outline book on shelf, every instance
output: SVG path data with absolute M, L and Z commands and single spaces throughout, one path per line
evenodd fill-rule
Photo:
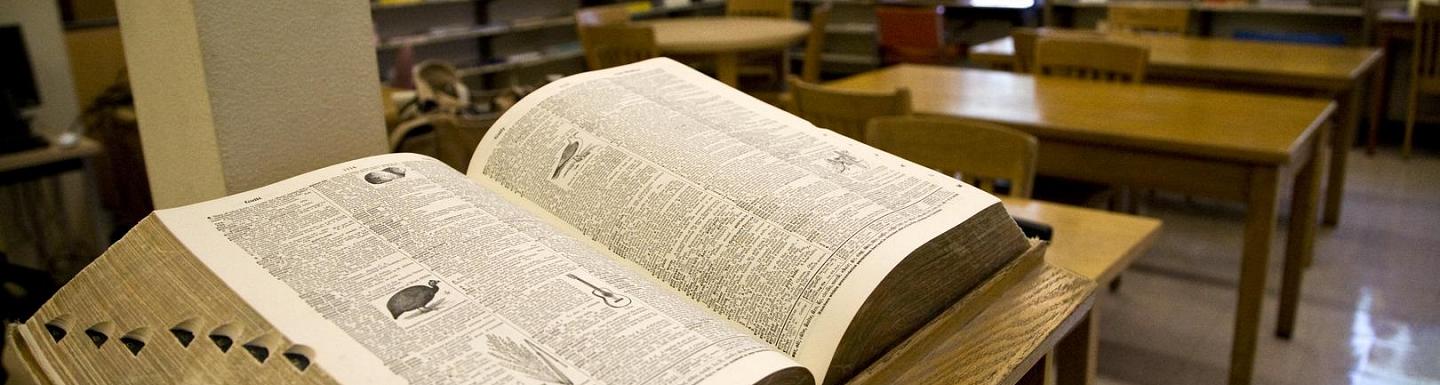
M 57 384 L 156 383 L 453 384 L 834 384 L 851 377 L 995 274 L 1040 249 L 1025 238 L 995 197 L 953 179 L 810 124 L 667 58 L 562 78 L 539 89 L 508 110 L 485 135 L 465 175 L 423 155 L 389 154 L 345 162 L 225 198 L 154 212 L 10 333 L 19 340 L 7 347 L 33 366 L 37 376 Z

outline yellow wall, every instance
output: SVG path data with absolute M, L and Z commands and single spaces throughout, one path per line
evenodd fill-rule
M 88 107 L 95 97 L 117 81 L 125 66 L 125 59 L 119 30 L 117 26 L 76 29 L 66 31 L 65 37 L 77 99 L 81 109 Z

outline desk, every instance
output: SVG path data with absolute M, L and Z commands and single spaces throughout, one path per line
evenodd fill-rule
M 653 27 L 657 46 L 664 55 L 715 55 L 718 80 L 732 86 L 738 85 L 738 57 L 740 53 L 751 51 L 776 50 L 789 53 L 786 47 L 804 38 L 810 29 L 808 23 L 794 20 L 756 17 L 697 17 L 693 18 L 678 18 L 638 22 Z
M 1137 258 L 1148 250 L 1161 229 L 1161 221 L 1156 219 L 1122 214 L 1020 198 L 1000 197 L 1008 212 L 1013 216 L 1045 223 L 1053 228 L 1055 236 L 1045 255 L 1046 261 L 1056 266 L 1070 270 L 1094 281 L 1098 287 L 1106 287 Z M 1094 384 L 1098 346 L 1099 303 L 1091 307 L 1088 316 L 1058 343 L 1055 354 L 1058 385 Z
M 14 200 L 25 207 L 17 215 L 29 218 L 29 226 L 33 232 L 37 255 L 41 262 L 48 263 L 52 273 L 75 273 L 69 270 L 83 267 L 83 262 L 76 266 L 61 266 L 57 269 L 52 258 L 46 250 L 49 243 L 46 238 L 45 223 L 52 221 L 69 224 L 69 217 L 60 196 L 62 190 L 58 174 L 83 169 L 87 160 L 101 153 L 101 145 L 88 138 L 83 138 L 75 145 L 66 149 L 53 144 L 46 147 L 0 155 L 0 186 L 16 186 Z M 90 248 L 96 245 L 95 235 L 94 207 L 86 207 L 85 217 L 89 220 L 82 226 L 83 242 L 78 243 L 84 247 L 78 253 L 89 257 L 96 255 Z M 60 220 L 48 218 L 41 211 L 42 202 L 47 202 L 46 198 L 60 210 Z M 45 183 L 52 192 L 48 198 L 39 183 Z M 66 228 L 62 231 L 68 236 L 75 233 Z M 89 206 L 95 206 L 92 193 L 89 200 Z
M 1335 132 L 1324 212 L 1324 224 L 1337 225 L 1341 210 L 1349 149 L 1354 145 L 1361 102 L 1360 84 L 1369 76 L 1373 84 L 1378 84 L 1383 75 L 1378 64 L 1384 55 L 1382 50 L 1375 48 L 1352 48 L 1156 35 L 1106 34 L 1107 39 L 1146 46 L 1151 50 L 1147 78 L 1286 89 L 1327 95 L 1338 100 L 1338 128 Z M 969 57 L 978 63 L 995 66 L 1003 66 L 1014 61 L 1013 41 L 1007 37 L 972 47 Z M 1083 32 L 1072 30 L 1046 30 L 1061 35 Z M 1373 110 L 1379 98 L 1373 94 L 1370 104 Z M 1379 87 L 1371 86 L 1371 93 L 1379 92 Z
M 1038 173 L 1104 183 L 1164 189 L 1195 195 L 1243 201 L 1247 208 L 1230 375 L 1232 385 L 1248 384 L 1252 374 L 1267 267 L 1280 190 L 1285 174 L 1293 175 L 1294 184 L 1282 296 L 1281 319 L 1276 332 L 1286 336 L 1293 327 L 1294 308 L 1299 294 L 1300 267 L 1309 257 L 1313 244 L 1319 177 L 1315 162 L 1327 131 L 1320 128 L 1335 110 L 1334 103 L 1323 100 L 1138 84 L 1112 84 L 1057 78 L 1039 78 L 1007 72 L 910 65 L 898 65 L 829 83 L 843 89 L 886 91 L 899 87 L 910 88 L 916 113 L 980 120 L 1006 125 L 1034 134 L 1039 140 Z

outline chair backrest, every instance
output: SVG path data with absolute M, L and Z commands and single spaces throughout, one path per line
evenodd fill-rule
M 608 25 L 628 23 L 631 19 L 631 15 L 624 5 L 607 5 L 605 6 L 600 6 L 581 8 L 575 12 L 576 23 L 577 27 Z
M 1042 36 L 1036 43 L 1035 54 L 1032 72 L 1038 76 L 1052 76 L 1111 82 L 1137 83 L 1144 80 L 1149 57 L 1149 49 L 1143 46 L 1097 39 L 1074 37 L 1054 37 Z
M 584 42 L 585 27 L 626 24 L 631 21 L 631 13 L 622 5 L 606 5 L 578 9 L 575 13 L 577 36 Z
M 1440 5 L 1421 2 L 1416 10 L 1415 19 L 1415 35 L 1413 67 L 1413 74 L 1418 90 L 1427 93 L 1433 93 L 1440 92 Z
M 499 114 L 474 117 L 464 117 L 451 114 L 428 114 L 402 123 L 388 136 L 392 152 L 410 152 L 431 156 L 458 170 L 467 170 L 474 151 L 491 126 L 498 120 Z
M 903 117 L 880 117 L 871 120 L 865 132 L 865 143 L 879 149 L 962 180 L 992 193 L 996 193 L 997 181 L 1009 181 L 1008 196 L 1030 198 L 1035 175 L 1038 147 L 1036 138 L 1028 134 L 1011 128 L 993 124 L 951 118 L 907 116 Z
M 886 6 L 875 6 L 876 25 L 880 48 L 887 50 L 923 50 L 934 51 L 944 48 L 943 6 Z
M 1035 45 L 1039 37 L 1040 32 L 1034 28 L 1027 28 L 1021 27 L 1011 29 L 1011 34 L 1014 52 L 1015 64 L 1014 70 L 1017 72 L 1027 73 L 1031 72 L 1030 68 L 1034 61 Z
M 804 62 L 802 66 L 801 77 L 805 82 L 818 83 L 819 79 L 826 34 L 825 30 L 828 24 L 833 5 L 829 1 L 811 9 L 810 30 L 805 47 Z
M 1148 4 L 1133 4 L 1111 3 L 1108 7 L 1106 24 L 1109 31 L 1116 31 L 1150 33 L 1187 34 L 1189 27 L 1189 17 L 1191 12 L 1189 8 Z
M 726 8 L 725 12 L 726 16 L 764 17 L 788 19 L 792 18 L 793 10 L 793 2 L 790 0 L 726 0 Z
M 581 26 L 581 41 L 585 54 L 586 62 L 590 69 L 602 69 L 632 63 L 659 56 L 659 52 L 655 42 L 654 31 L 650 26 L 622 24 L 619 25 Z
M 789 78 L 794 113 L 819 127 L 828 129 L 857 140 L 862 140 L 865 127 L 871 118 L 886 116 L 909 115 L 911 111 L 910 92 L 903 88 L 888 92 L 871 92 L 833 89 L 791 77 Z

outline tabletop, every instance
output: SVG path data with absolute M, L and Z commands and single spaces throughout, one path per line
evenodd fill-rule
M 756 17 L 694 17 L 690 18 L 672 18 L 640 22 L 653 27 L 657 45 L 662 52 L 676 54 L 758 50 L 783 47 L 801 39 L 809 32 L 809 23 L 787 19 Z
M 1103 285 L 1114 279 L 1140 255 L 1147 251 L 1158 234 L 1163 222 L 1157 219 L 1021 198 L 1000 197 L 1006 209 L 1013 216 L 1051 225 L 1055 235 L 1046 252 L 1045 259 L 1052 264 L 1080 274 Z
M 1229 39 L 1140 34 L 1105 34 L 1076 30 L 1047 30 L 1046 34 L 1100 36 L 1112 40 L 1150 47 L 1150 64 L 1155 70 L 1176 69 L 1187 69 L 1211 71 L 1226 71 L 1235 73 L 1280 76 L 1291 76 L 1340 81 L 1358 80 L 1383 54 L 1379 48 L 1338 47 L 1237 40 Z M 970 54 L 984 58 L 1014 57 L 1013 38 L 1006 37 L 971 47 Z
M 1334 103 L 1326 100 L 1143 84 L 1116 84 L 1057 78 L 1040 78 L 1009 72 L 905 64 L 869 72 L 829 83 L 832 87 L 861 90 L 886 90 L 905 86 L 912 93 L 914 110 L 918 113 L 984 120 L 1013 126 L 1041 137 L 1042 148 L 1046 139 L 1062 139 L 1177 153 L 1203 158 L 1266 164 L 1288 164 L 1292 157 L 1324 121 Z
M 62 147 L 54 144 L 41 148 L 6 154 L 0 154 L 0 172 L 4 172 L 57 162 L 75 159 L 87 158 L 99 154 L 102 150 L 98 142 L 88 138 L 82 138 L 72 147 Z

